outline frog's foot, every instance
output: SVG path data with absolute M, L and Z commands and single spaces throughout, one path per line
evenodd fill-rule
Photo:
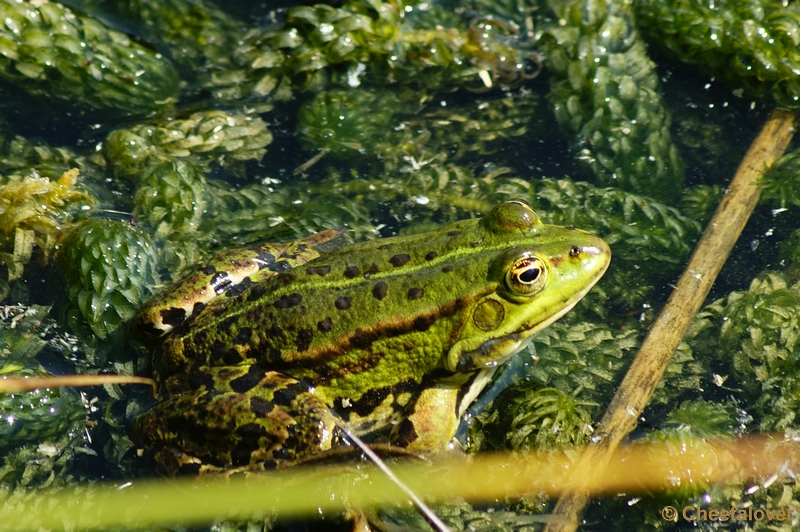
M 347 437 L 343 436 L 345 443 L 327 450 L 319 452 L 297 461 L 298 466 L 300 464 L 326 465 L 330 463 L 345 462 L 352 462 L 353 458 L 363 457 L 363 453 L 358 447 L 350 445 L 346 443 Z M 368 443 L 368 447 L 382 459 L 403 458 L 418 460 L 423 461 L 427 461 L 428 457 L 424 454 L 410 450 L 406 448 L 387 443 Z
M 197 457 L 188 454 L 177 448 L 170 446 L 165 446 L 153 451 L 153 460 L 164 470 L 175 476 L 200 476 L 211 475 L 228 478 L 240 475 L 247 477 L 259 474 L 264 471 L 274 469 L 274 463 L 258 462 L 237 467 L 224 467 L 204 462 Z
M 192 476 L 206 474 L 222 473 L 227 470 L 209 464 L 205 464 L 198 458 L 185 453 L 174 447 L 165 446 L 156 450 L 153 454 L 153 459 L 161 467 L 174 475 L 182 475 Z
M 341 443 L 341 434 L 328 407 L 296 379 L 255 366 L 199 368 L 196 375 L 198 382 L 208 381 L 207 388 L 185 392 L 166 399 L 137 419 L 134 430 L 139 442 L 152 451 L 158 464 L 170 474 L 192 474 L 233 469 L 257 471 L 292 465 Z

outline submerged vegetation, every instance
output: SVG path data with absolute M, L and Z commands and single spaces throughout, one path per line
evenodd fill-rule
M 356 240 L 420 231 L 437 224 L 486 214 L 498 201 L 518 197 L 529 201 L 546 222 L 593 231 L 610 243 L 615 257 L 605 278 L 570 314 L 544 331 L 520 355 L 510 387 L 470 422 L 467 450 L 573 450 L 586 442 L 687 258 L 766 111 L 777 105 L 800 109 L 799 5 L 774 1 L 488 0 L 431 2 L 363 0 L 283 7 L 193 0 L 144 1 L 76 0 L 60 2 L 0 1 L 0 377 L 143 371 L 148 359 L 125 324 L 149 295 L 219 249 L 263 241 L 285 241 L 341 226 Z M 634 440 L 667 442 L 676 453 L 690 436 L 711 439 L 771 431 L 795 439 L 799 429 L 800 305 L 800 156 L 795 150 L 776 163 L 764 179 L 762 204 L 672 363 Z M 153 402 L 144 391 L 109 386 L 85 391 L 46 389 L 0 396 L 0 494 L 24 512 L 30 496 L 76 483 L 154 475 L 127 435 L 133 418 Z M 762 490 L 697 483 L 636 500 L 611 496 L 590 509 L 587 520 L 614 516 L 616 523 L 640 529 L 674 529 L 658 513 L 665 504 L 800 508 L 800 485 L 783 472 Z M 455 529 L 480 522 L 501 531 L 542 525 L 527 518 L 550 510 L 548 497 L 533 495 L 487 509 L 456 503 L 442 510 Z M 384 521 L 422 526 L 401 511 Z M 247 523 L 217 523 L 217 529 L 249 529 Z

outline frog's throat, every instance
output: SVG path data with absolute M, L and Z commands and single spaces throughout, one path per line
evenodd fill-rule
M 504 336 L 487 340 L 474 349 L 463 351 L 458 348 L 464 348 L 464 342 L 459 342 L 452 347 L 445 360 L 446 367 L 449 371 L 464 372 L 494 367 L 504 364 L 509 358 L 526 347 L 536 333 L 546 328 L 572 309 L 586 292 L 583 292 L 570 303 L 557 312 L 538 323 L 534 324 L 527 322 L 519 330 L 509 333 Z

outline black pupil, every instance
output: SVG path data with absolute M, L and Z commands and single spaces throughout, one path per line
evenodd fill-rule
M 519 276 L 519 280 L 524 283 L 531 283 L 535 281 L 538 277 L 540 272 L 539 268 L 535 267 L 530 267 L 522 272 Z

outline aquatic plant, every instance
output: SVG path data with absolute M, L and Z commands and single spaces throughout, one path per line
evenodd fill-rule
M 78 449 L 86 444 L 85 429 L 86 408 L 80 393 L 71 389 L 54 388 L 39 388 L 23 393 L 0 394 L 0 452 L 4 456 L 0 469 L 0 492 L 7 496 L 16 488 L 42 488 L 63 482 L 69 473 Z M 51 375 L 36 359 L 53 335 L 47 332 L 56 325 L 48 316 L 50 308 L 38 306 L 0 306 L 0 368 L 0 380 L 10 377 L 26 377 Z
M 773 164 L 759 183 L 762 189 L 762 200 L 775 200 L 781 208 L 786 208 L 791 206 L 800 207 L 800 150 L 795 150 L 786 154 Z
M 3 0 L 0 7 L 0 78 L 39 96 L 59 99 L 95 108 L 117 109 L 132 114 L 144 114 L 166 104 L 176 95 L 178 78 L 171 64 L 153 51 L 136 43 L 123 33 L 109 29 L 93 18 L 74 13 L 68 8 L 56 2 L 38 2 Z
M 188 158 L 206 172 L 212 163 L 220 166 L 231 165 L 249 160 L 259 161 L 265 154 L 267 145 L 272 142 L 272 135 L 263 120 L 259 117 L 216 110 L 195 112 L 186 118 L 162 119 L 152 124 L 143 124 L 113 131 L 108 136 L 105 144 L 107 157 L 116 174 L 137 180 L 150 164 L 158 164 L 161 159 L 176 158 Z
M 798 323 L 798 302 L 800 298 L 800 287 L 784 272 L 765 272 L 752 281 L 748 290 L 735 291 L 705 307 L 698 316 L 694 334 L 690 344 L 695 351 L 710 353 L 725 362 L 725 374 L 736 380 L 725 382 L 728 387 L 741 387 L 758 428 L 763 431 L 792 430 L 796 425 L 796 414 L 800 406 L 797 392 L 800 387 L 797 368 L 800 363 L 795 347 L 800 334 Z
M 429 16 L 438 22 L 446 20 L 454 23 L 452 16 L 439 17 L 441 8 L 409 2 L 389 3 L 349 0 L 339 7 L 325 5 L 297 6 L 287 10 L 284 24 L 273 28 L 252 30 L 246 34 L 233 54 L 233 62 L 242 68 L 238 74 L 229 74 L 228 82 L 239 85 L 238 95 L 229 87 L 221 93 L 229 97 L 272 98 L 282 100 L 289 97 L 295 87 L 308 90 L 329 84 L 357 86 L 365 79 L 380 81 L 396 80 L 424 87 L 462 86 L 466 84 L 474 88 L 489 88 L 496 82 L 519 82 L 527 73 L 526 54 L 514 45 L 514 29 L 500 23 L 460 21 L 457 26 L 444 26 L 435 22 L 426 27 L 424 21 Z
M 1 181 L 0 188 L 0 264 L 5 266 L 4 278 L 0 278 L 0 300 L 4 299 L 8 293 L 8 282 L 21 278 L 25 265 L 32 259 L 35 249 L 41 254 L 42 261 L 46 262 L 55 247 L 57 236 L 63 224 L 69 221 L 73 213 L 91 205 L 93 201 L 91 196 L 75 188 L 79 172 L 76 168 L 63 173 L 58 179 L 53 180 L 33 174 L 23 176 L 15 175 Z
M 480 416 L 471 428 L 470 439 L 479 448 L 523 450 L 565 448 L 571 444 L 584 445 L 591 435 L 600 406 L 608 402 L 642 340 L 643 332 L 632 327 L 621 331 L 605 324 L 583 321 L 578 317 L 554 324 L 534 337 L 531 345 L 519 356 L 535 358 L 535 364 L 523 370 L 516 381 Z M 676 353 L 653 399 L 652 404 L 669 404 L 682 395 L 695 390 L 705 381 L 708 371 L 705 362 L 694 355 L 685 344 Z
M 150 234 L 128 221 L 94 218 L 82 222 L 72 227 L 60 246 L 58 261 L 64 274 L 71 304 L 68 313 L 68 320 L 73 330 L 82 332 L 86 324 L 99 339 L 104 339 L 116 332 L 122 324 L 129 320 L 159 282 L 156 248 Z
M 228 65 L 231 52 L 245 26 L 213 3 L 202 0 L 162 0 L 156 3 L 138 0 L 130 1 L 74 0 L 70 3 L 88 12 L 102 14 L 105 21 L 120 22 L 121 29 L 129 29 L 132 25 L 148 42 L 158 44 L 160 50 L 179 66 L 182 75 L 195 76 L 215 67 Z
M 312 151 L 322 150 L 344 158 L 351 157 L 363 149 L 364 144 L 376 136 L 390 124 L 391 115 L 399 102 L 389 93 L 379 93 L 362 90 L 331 90 L 320 94 L 302 106 L 298 114 L 298 131 L 302 138 Z
M 800 5 L 773 0 L 739 0 L 721 3 L 712 3 L 696 0 L 660 0 L 656 1 L 635 1 L 635 10 L 643 32 L 658 49 L 676 60 L 693 65 L 708 75 L 723 78 L 738 95 L 746 94 L 785 107 L 796 109 L 800 106 L 800 80 L 798 76 L 800 33 Z
M 637 30 L 627 2 L 577 1 L 570 0 L 549 2 L 558 23 L 547 24 L 538 44 L 544 49 L 547 66 L 552 72 L 550 95 L 557 121 L 570 137 L 576 158 L 590 170 L 599 184 L 617 186 L 625 190 L 663 200 L 672 200 L 683 180 L 683 163 L 670 135 L 670 116 L 661 98 L 657 73 Z

